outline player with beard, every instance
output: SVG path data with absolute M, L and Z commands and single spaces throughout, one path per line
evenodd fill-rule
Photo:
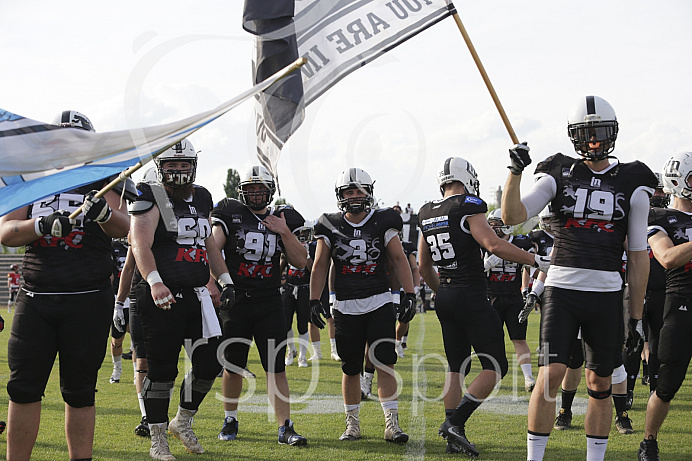
M 655 257 L 665 269 L 666 277 L 666 285 L 663 318 L 658 344 L 658 357 L 660 364 L 656 389 L 651 395 L 647 404 L 645 430 L 645 439 L 641 442 L 638 457 L 639 461 L 659 461 L 657 436 L 668 414 L 672 400 L 684 381 L 692 354 L 692 275 L 690 269 L 692 262 L 692 244 L 689 237 L 692 230 L 692 152 L 684 152 L 672 156 L 667 161 L 662 172 L 663 191 L 673 195 L 672 203 L 669 209 L 659 208 L 652 208 L 649 215 L 649 234 L 648 241 Z
M 524 377 L 526 391 L 531 392 L 535 385 L 535 380 L 532 374 L 531 365 L 531 353 L 526 340 L 527 323 L 520 321 L 520 313 L 525 305 L 521 293 L 523 265 L 505 260 L 484 249 L 484 267 L 487 277 L 488 296 L 491 304 L 498 314 L 502 324 L 506 326 L 509 337 L 514 346 L 517 359 Z M 498 237 L 526 251 L 533 251 L 533 242 L 525 235 L 511 235 L 512 227 L 504 224 L 501 218 L 501 209 L 497 208 L 488 215 L 488 223 L 495 232 Z
M 346 429 L 339 440 L 352 441 L 361 438 L 359 413 L 361 400 L 360 376 L 367 343 L 370 357 L 378 373 L 378 392 L 385 419 L 385 440 L 397 443 L 407 443 L 408 435 L 399 427 L 398 416 L 397 385 L 393 370 L 397 357 L 394 348 L 396 319 L 407 324 L 415 314 L 415 297 L 411 272 L 398 235 L 403 225 L 400 215 L 393 208 L 374 209 L 373 182 L 369 174 L 360 168 L 351 168 L 342 172 L 337 178 L 335 189 L 338 205 L 342 212 L 322 215 L 315 226 L 317 246 L 310 284 L 312 323 L 321 329 L 326 325 L 322 318 L 326 310 L 320 300 L 332 260 L 334 273 L 335 300 L 332 312 L 334 319 L 337 352 L 342 361 L 342 391 L 346 416 Z M 395 273 L 406 293 L 396 313 L 393 305 L 389 285 L 387 261 L 388 256 L 393 263 L 389 270 Z
M 307 445 L 307 439 L 296 433 L 290 414 L 289 387 L 286 375 L 284 357 L 286 349 L 287 329 L 279 288 L 281 283 L 280 257 L 284 253 L 287 263 L 300 270 L 307 265 L 307 252 L 293 232 L 305 222 L 301 214 L 289 206 L 269 207 L 276 189 L 274 178 L 264 166 L 255 165 L 242 174 L 238 188 L 239 200 L 227 198 L 215 205 L 213 216 L 213 233 L 224 252 L 227 266 L 235 285 L 235 302 L 224 305 L 220 313 L 223 328 L 225 367 L 223 377 L 224 423 L 218 439 L 226 441 L 236 440 L 238 432 L 238 400 L 242 391 L 242 375 L 253 337 L 267 378 L 267 393 L 279 424 L 278 443 L 294 446 Z
M 43 395 L 56 357 L 59 353 L 60 386 L 65 406 L 65 434 L 70 459 L 91 459 L 95 424 L 95 391 L 98 371 L 104 359 L 113 304 L 113 291 L 110 281 L 112 264 L 111 255 L 111 239 L 124 237 L 128 233 L 129 222 L 124 203 L 119 196 L 123 183 L 100 198 L 95 198 L 96 190 L 107 184 L 104 180 L 44 198 L 0 217 L 0 240 L 3 245 L 14 247 L 25 246 L 23 266 L 24 283 L 18 295 L 14 320 L 8 346 L 8 361 L 10 376 L 6 386 L 9 396 L 7 446 L 7 459 L 30 459 L 39 429 Z M 54 123 L 67 129 L 95 130 L 88 118 L 77 111 L 64 111 Z M 73 220 L 67 217 L 81 205 L 84 213 Z
M 135 287 L 136 309 L 139 315 L 147 354 L 148 372 L 142 383 L 142 392 L 151 438 L 150 457 L 160 460 L 175 459 L 169 450 L 166 429 L 181 441 L 190 453 L 204 453 L 203 449 L 191 427 L 191 421 L 222 367 L 215 356 L 220 340 L 221 330 L 207 285 L 212 274 L 224 289 L 224 299 L 232 295 L 232 283 L 213 235 L 210 221 L 213 204 L 211 196 L 205 188 L 194 184 L 197 162 L 197 153 L 189 140 L 182 140 L 155 158 L 157 182 L 140 182 L 137 186 L 139 195 L 132 207 L 131 247 L 137 269 L 143 278 Z M 178 369 L 178 363 L 181 346 L 193 345 L 186 351 L 193 365 L 180 387 L 180 401 L 175 418 L 168 423 L 168 408 Z
M 478 456 L 479 451 L 465 436 L 465 425 L 472 414 L 490 394 L 508 370 L 502 324 L 497 313 L 489 303 L 481 246 L 501 259 L 527 265 L 534 265 L 543 270 L 547 269 L 548 259 L 528 252 L 497 236 L 486 220 L 487 205 L 478 195 L 480 185 L 475 171 L 469 162 L 459 157 L 449 157 L 439 167 L 437 181 L 443 198 L 428 203 L 421 208 L 418 214 L 419 226 L 422 232 L 419 242 L 419 269 L 424 280 L 436 294 L 435 310 L 441 325 L 448 367 L 443 398 L 446 418 L 438 432 L 447 442 L 446 452 L 451 453 L 462 452 L 470 456 Z M 467 392 L 462 396 L 463 380 L 470 367 L 472 346 L 480 361 L 483 369 L 467 388 Z
M 587 389 L 589 396 L 585 425 L 587 441 L 587 459 L 596 461 L 604 459 L 612 417 L 611 380 L 617 354 L 621 357 L 622 337 L 622 252 L 627 240 L 631 318 L 628 334 L 628 345 L 638 340 L 637 325 L 641 320 L 649 263 L 646 251 L 646 222 L 650 197 L 656 185 L 655 175 L 641 162 L 622 163 L 610 155 L 614 149 L 618 131 L 618 123 L 612 106 L 599 96 L 587 96 L 580 99 L 568 116 L 568 133 L 579 159 L 557 153 L 537 165 L 535 181 L 529 193 L 522 197 L 520 187 L 522 171 L 531 161 L 527 144 L 517 144 L 510 149 L 510 170 L 502 199 L 503 221 L 508 224 L 518 224 L 539 213 L 550 202 L 552 207 L 551 227 L 555 240 L 543 296 L 541 327 L 541 351 L 537 383 L 529 403 L 527 442 L 527 460 L 541 461 L 553 426 L 556 393 L 566 370 L 572 344 L 580 328 L 585 352 Z

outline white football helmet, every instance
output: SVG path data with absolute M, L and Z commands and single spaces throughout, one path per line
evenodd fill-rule
M 603 160 L 613 151 L 618 132 L 618 124 L 614 110 L 608 102 L 597 96 L 587 96 L 581 98 L 577 104 L 571 110 L 568 117 L 568 135 L 574 146 L 576 152 L 587 160 Z
M 444 190 L 443 186 L 454 181 L 458 181 L 463 184 L 468 194 L 479 195 L 480 189 L 480 184 L 476 173 L 472 165 L 466 160 L 459 157 L 449 157 L 443 162 L 438 171 L 438 183 L 442 195 L 444 195 Z
M 197 162 L 197 153 L 189 140 L 183 139 L 160 154 L 154 159 L 157 169 L 157 176 L 158 182 L 166 186 L 174 188 L 181 188 L 193 184 L 195 179 Z M 190 170 L 171 169 L 165 168 L 166 161 L 188 161 L 190 164 Z
M 669 194 L 685 199 L 692 200 L 692 152 L 683 152 L 671 156 L 665 163 L 662 173 L 663 192 Z
M 313 238 L 313 233 L 314 231 L 312 222 L 306 220 L 303 226 L 296 228 L 293 232 L 297 237 L 300 243 L 306 243 L 310 242 Z
M 538 215 L 539 219 L 539 228 L 545 231 L 550 232 L 551 230 L 550 225 L 550 221 L 552 216 L 552 212 L 551 205 L 547 205 Z
M 261 165 L 254 165 L 244 173 L 238 186 L 239 200 L 246 206 L 255 211 L 261 211 L 271 203 L 274 194 L 276 190 L 276 186 L 274 178 L 268 169 Z M 266 189 L 255 191 L 243 190 L 244 186 L 251 184 L 262 184 Z
M 83 114 L 76 111 L 68 110 L 62 112 L 55 120 L 53 124 L 63 127 L 67 127 L 78 128 L 86 130 L 91 132 L 95 132 L 93 125 L 87 117 Z
M 655 192 L 650 198 L 650 206 L 658 208 L 667 208 L 670 203 L 670 195 L 664 191 L 663 181 L 662 174 L 658 172 L 654 172 L 657 178 L 658 182 Z
M 501 208 L 497 208 L 488 214 L 487 220 L 490 226 L 491 226 L 498 236 L 507 235 L 511 234 L 513 230 L 513 226 L 505 225 L 501 217 Z
M 335 184 L 335 191 L 339 208 L 343 211 L 356 214 L 364 211 L 368 211 L 375 205 L 374 192 L 374 182 L 366 171 L 359 168 L 350 168 L 340 173 Z M 344 198 L 343 193 L 346 189 L 357 188 L 367 194 L 363 197 Z

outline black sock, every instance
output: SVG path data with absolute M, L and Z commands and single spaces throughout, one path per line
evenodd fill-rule
M 481 402 L 468 392 L 463 397 L 459 405 L 449 419 L 450 423 L 456 426 L 463 427 L 468 419 L 475 410 L 480 406 Z
M 648 376 L 649 374 L 648 365 L 647 361 L 643 360 L 642 363 L 642 375 L 644 376 Z
M 366 366 L 365 368 L 364 366 L 364 371 L 368 373 L 374 374 L 375 372 L 375 368 L 369 368 Z
M 455 410 L 456 409 L 445 409 L 445 419 L 448 420 L 450 419 Z
M 69 461 L 92 461 L 92 460 L 91 456 L 90 458 L 86 458 L 72 459 Z
M 563 389 L 561 394 L 562 396 L 562 401 L 561 408 L 562 408 L 571 413 L 572 404 L 576 394 L 576 389 L 571 391 L 565 390 Z
M 622 412 L 626 411 L 626 405 L 627 395 L 625 394 L 612 394 L 614 404 L 616 412 L 617 416 L 618 415 L 622 414 Z

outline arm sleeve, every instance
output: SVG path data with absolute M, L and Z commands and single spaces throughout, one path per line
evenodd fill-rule
M 527 219 L 537 215 L 545 208 L 556 195 L 557 186 L 553 177 L 546 174 L 541 173 L 536 175 L 535 176 L 535 181 L 529 192 L 521 200 L 526 210 Z
M 628 247 L 629 251 L 643 251 L 647 249 L 647 229 L 649 209 L 649 195 L 646 190 L 639 188 L 633 193 L 630 202 L 630 215 L 628 225 Z

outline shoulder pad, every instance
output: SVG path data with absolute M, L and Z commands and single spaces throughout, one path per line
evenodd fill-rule
M 153 206 L 155 202 L 149 201 L 141 200 L 137 200 L 128 204 L 128 212 L 131 214 L 140 214 L 149 211 Z
M 279 216 L 283 212 L 288 227 L 292 231 L 304 225 L 305 221 L 301 214 L 292 207 L 283 205 L 276 208 L 272 214 Z
M 137 191 L 135 183 L 132 179 L 128 177 L 124 182 L 122 181 L 119 182 L 111 189 L 119 195 L 123 196 L 128 202 L 133 202 L 137 197 Z M 118 177 L 118 175 L 114 175 L 106 179 L 109 183 Z
M 379 218 L 386 224 L 388 229 L 392 228 L 398 231 L 402 230 L 403 226 L 403 221 L 399 212 L 391 208 L 383 208 L 385 209 L 376 210 L 375 213 L 380 215 Z
M 569 167 L 576 160 L 572 158 L 565 156 L 561 153 L 557 153 L 553 155 L 548 157 L 544 160 L 538 163 L 535 170 L 535 174 L 540 173 L 549 173 L 556 166 L 563 166 L 566 162 Z

